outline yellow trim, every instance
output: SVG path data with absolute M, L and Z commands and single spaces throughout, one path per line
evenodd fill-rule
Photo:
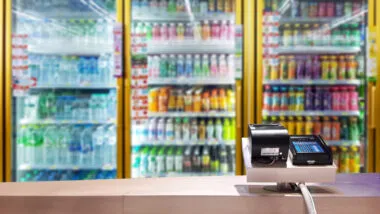
M 6 47 L 5 52 L 6 56 L 5 79 L 6 80 L 5 85 L 5 91 L 6 95 L 5 104 L 5 146 L 5 158 L 6 176 L 5 180 L 8 182 L 12 181 L 12 122 L 12 91 L 11 87 L 12 79 L 12 0 L 6 0 L 5 9 L 5 27 L 6 25 L 5 32 L 6 38 L 5 43 Z
M 367 89 L 368 99 L 367 104 L 368 102 L 368 112 L 367 129 L 367 133 L 368 139 L 366 155 L 367 155 L 366 160 L 366 172 L 374 172 L 374 161 L 375 159 L 374 152 L 375 146 L 374 148 L 375 140 L 375 120 L 373 116 L 374 115 L 375 115 L 374 109 L 376 108 L 374 107 L 375 101 L 375 86 L 373 83 L 369 83 Z
M 235 174 L 238 175 L 242 175 L 243 162 L 242 159 L 242 146 L 241 142 L 242 134 L 242 129 L 244 126 L 242 128 L 242 115 L 243 111 L 242 106 L 242 81 L 237 79 L 236 84 L 236 110 L 235 108 L 236 114 L 236 129 L 235 134 L 236 132 L 235 141 L 235 166 L 236 166 L 235 170 Z
M 375 148 L 376 148 L 374 160 L 375 160 L 375 172 L 380 172 L 380 118 L 380 91 L 379 87 L 380 75 L 380 54 L 377 54 L 377 75 L 376 73 L 377 80 L 375 96 L 375 100 L 374 111 L 375 113 L 374 118 L 376 118 L 374 122 L 375 122 L 376 131 L 375 142 Z M 380 48 L 380 24 L 376 24 L 376 40 L 377 52 L 379 52 Z M 377 3 L 375 12 L 380 10 L 380 4 L 378 1 Z M 380 23 L 380 18 L 379 14 L 375 17 L 377 17 L 376 23 Z
M 242 13 L 243 7 L 242 9 L 242 4 L 244 0 L 235 0 L 235 20 L 236 24 L 241 25 L 242 23 Z
M 123 104 L 123 82 L 122 78 L 118 78 L 117 81 L 117 178 L 123 178 L 124 167 L 123 164 L 123 147 L 124 143 L 123 128 L 124 121 L 123 120 L 123 115 L 124 111 Z M 123 17 L 123 0 L 117 0 L 116 2 L 117 18 L 117 22 L 122 23 L 122 26 L 124 26 Z
M 4 40 L 3 35 L 4 31 L 4 27 L 0 27 L 0 70 L 1 74 L 0 79 L 0 102 L 4 104 L 4 90 L 3 92 L 4 84 L 4 57 L 3 53 L 4 47 Z M 3 170 L 4 162 L 3 164 L 4 146 L 4 135 L 3 118 L 4 114 L 2 109 L 0 112 L 0 142 L 0 182 L 2 182 L 4 178 L 3 175 Z M 3 0 L 0 4 L 0 26 L 4 26 L 4 3 Z
M 256 110 L 256 122 L 258 123 L 262 123 L 262 95 L 263 71 L 262 64 L 263 56 L 262 58 L 263 53 L 262 46 L 263 42 L 262 37 L 263 30 L 262 32 L 262 18 L 263 20 L 262 12 L 264 8 L 264 0 L 258 0 L 257 9 L 257 30 L 256 34 L 257 42 L 256 50 L 257 58 L 257 65 L 256 69 L 257 73 L 256 78 L 256 104 L 255 102 Z
M 256 23 L 254 19 L 255 15 L 255 2 L 251 0 L 244 0 L 243 22 L 244 24 L 244 37 L 243 58 L 244 62 L 243 79 L 243 87 L 244 85 L 243 94 L 244 98 L 243 99 L 243 110 L 244 114 L 243 119 L 243 136 L 246 137 L 248 136 L 248 132 L 247 127 L 249 123 L 254 123 L 254 109 L 255 107 L 254 102 L 255 87 L 254 89 L 255 81 L 254 69 L 255 61 L 255 44 L 254 40 L 255 36 L 254 31 Z
M 124 118 L 125 123 L 124 124 L 124 134 L 125 138 L 124 151 L 124 166 L 125 172 L 124 176 L 127 178 L 131 178 L 131 144 L 131 115 L 130 111 L 131 107 L 130 101 L 131 85 L 130 83 L 131 79 L 129 78 L 131 75 L 131 66 L 130 37 L 130 33 L 132 24 L 131 21 L 131 1 L 126 1 L 124 5 L 124 22 L 125 26 L 124 31 L 124 50 L 125 54 L 124 63 L 124 88 L 125 91 L 124 96 L 124 107 L 125 111 Z

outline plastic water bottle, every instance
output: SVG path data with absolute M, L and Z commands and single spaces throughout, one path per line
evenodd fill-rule
M 68 164 L 70 159 L 69 154 L 69 146 L 71 141 L 71 137 L 70 133 L 71 129 L 69 126 L 61 126 L 58 133 L 58 147 L 57 145 L 58 153 L 58 163 L 63 165 Z
M 228 75 L 229 77 L 233 77 L 235 73 L 235 56 L 233 54 L 229 54 L 231 55 L 228 55 Z
M 87 165 L 91 163 L 91 158 L 93 151 L 92 132 L 92 125 L 87 125 L 83 131 L 82 132 L 80 138 L 80 146 L 81 150 L 80 157 L 80 163 L 83 165 Z
M 106 132 L 106 139 L 104 147 L 104 163 L 107 164 L 116 165 L 117 152 L 116 149 L 116 128 L 114 125 L 110 125 L 112 126 L 109 126 Z
M 79 60 L 77 66 L 78 66 L 77 69 L 79 73 L 78 74 L 78 84 L 82 84 L 84 83 L 86 79 L 87 67 L 87 61 L 85 57 L 79 57 Z
M 228 69 L 226 60 L 225 55 L 224 56 L 223 54 L 219 56 L 219 72 L 221 76 L 227 76 L 228 72 Z
M 27 138 L 26 140 L 27 134 L 27 126 L 23 125 L 20 129 L 17 136 L 17 163 L 20 164 L 25 164 L 27 160 L 26 151 L 26 146 Z
M 57 157 L 58 157 L 57 143 L 58 139 L 57 137 L 58 135 L 57 130 L 55 126 L 49 126 L 44 130 L 43 135 L 43 163 L 46 164 L 53 165 L 57 163 L 58 161 Z
M 91 158 L 91 165 L 96 167 L 100 165 L 100 164 L 103 165 L 104 159 L 103 155 L 104 149 L 104 141 L 105 139 L 104 134 L 105 136 L 104 130 L 105 130 L 103 126 L 98 126 L 92 135 L 93 147 L 93 152 Z
M 49 80 L 48 76 L 51 71 L 51 60 L 49 56 L 43 56 L 41 60 L 42 64 L 42 71 L 39 77 L 39 81 L 40 85 L 45 85 L 47 84 Z
M 96 19 L 95 32 L 95 38 L 97 39 L 95 39 L 98 44 L 104 44 L 105 42 L 105 35 L 104 37 L 105 31 L 105 23 L 103 19 L 98 19 L 97 21 Z
M 74 165 L 78 165 L 79 164 L 79 160 L 81 148 L 81 143 L 80 145 L 82 129 L 81 126 L 75 126 L 74 128 L 70 130 L 71 140 L 69 149 L 70 159 L 70 164 Z
M 185 70 L 185 76 L 190 77 L 192 76 L 193 72 L 193 65 L 192 56 L 189 54 L 186 55 Z
M 108 84 L 110 82 L 109 77 L 109 65 L 108 60 L 109 60 L 107 55 L 105 53 L 98 58 L 98 67 L 100 79 L 99 83 Z
M 98 83 L 100 81 L 98 69 L 98 59 L 95 57 L 91 57 L 88 59 L 89 67 L 89 76 L 88 81 L 91 83 Z
M 110 90 L 108 97 L 107 108 L 108 106 L 108 114 L 107 112 L 108 118 L 106 119 L 114 118 L 114 119 L 116 118 L 116 114 L 117 108 L 116 110 L 117 100 L 116 95 L 117 97 L 116 90 L 114 89 L 112 90 Z

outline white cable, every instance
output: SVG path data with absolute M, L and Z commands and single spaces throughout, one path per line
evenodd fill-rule
M 304 199 L 307 209 L 308 213 L 311 214 L 317 214 L 314 202 L 312 197 L 308 189 L 305 184 L 306 183 L 299 183 L 298 186 L 300 189 Z

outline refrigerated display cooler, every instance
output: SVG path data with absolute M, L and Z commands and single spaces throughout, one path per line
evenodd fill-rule
M 66 1 L 8 0 L 6 6 L 7 43 L 6 104 L 6 181 L 36 181 L 99 179 L 107 179 L 121 177 L 122 170 L 117 154 L 121 144 L 121 134 L 118 130 L 121 121 L 116 113 L 122 103 L 118 100 L 120 81 L 114 78 L 114 26 L 118 19 L 115 0 Z
M 325 1 L 287 0 L 259 0 L 258 5 L 257 36 L 258 40 L 257 51 L 258 60 L 257 101 L 258 105 L 257 112 L 258 122 L 269 123 L 279 122 L 287 128 L 290 134 L 295 134 L 299 135 L 308 134 L 322 135 L 332 150 L 339 172 L 344 173 L 366 172 L 367 126 L 368 113 L 367 98 L 367 68 L 366 61 L 367 55 L 368 1 L 360 0 L 329 0 Z
M 154 0 L 146 1 L 135 1 L 131 2 L 131 45 L 130 49 L 131 63 L 130 82 L 131 86 L 130 97 L 130 118 L 131 142 L 127 150 L 130 154 L 129 170 L 131 178 L 144 177 L 231 175 L 241 172 L 241 158 L 238 140 L 241 136 L 240 121 L 240 89 L 241 85 L 240 80 L 235 80 L 236 60 L 235 35 L 235 24 L 240 22 L 240 14 L 235 14 L 235 0 L 215 1 L 180 1 L 168 0 L 158 1 Z

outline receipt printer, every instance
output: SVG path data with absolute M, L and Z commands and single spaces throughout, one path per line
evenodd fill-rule
M 289 136 L 288 132 L 286 128 L 279 124 L 249 124 L 248 127 L 249 139 L 251 147 L 251 161 L 253 166 L 264 167 L 271 167 L 269 166 L 278 167 L 286 167 L 286 162 L 288 157 L 289 145 Z

